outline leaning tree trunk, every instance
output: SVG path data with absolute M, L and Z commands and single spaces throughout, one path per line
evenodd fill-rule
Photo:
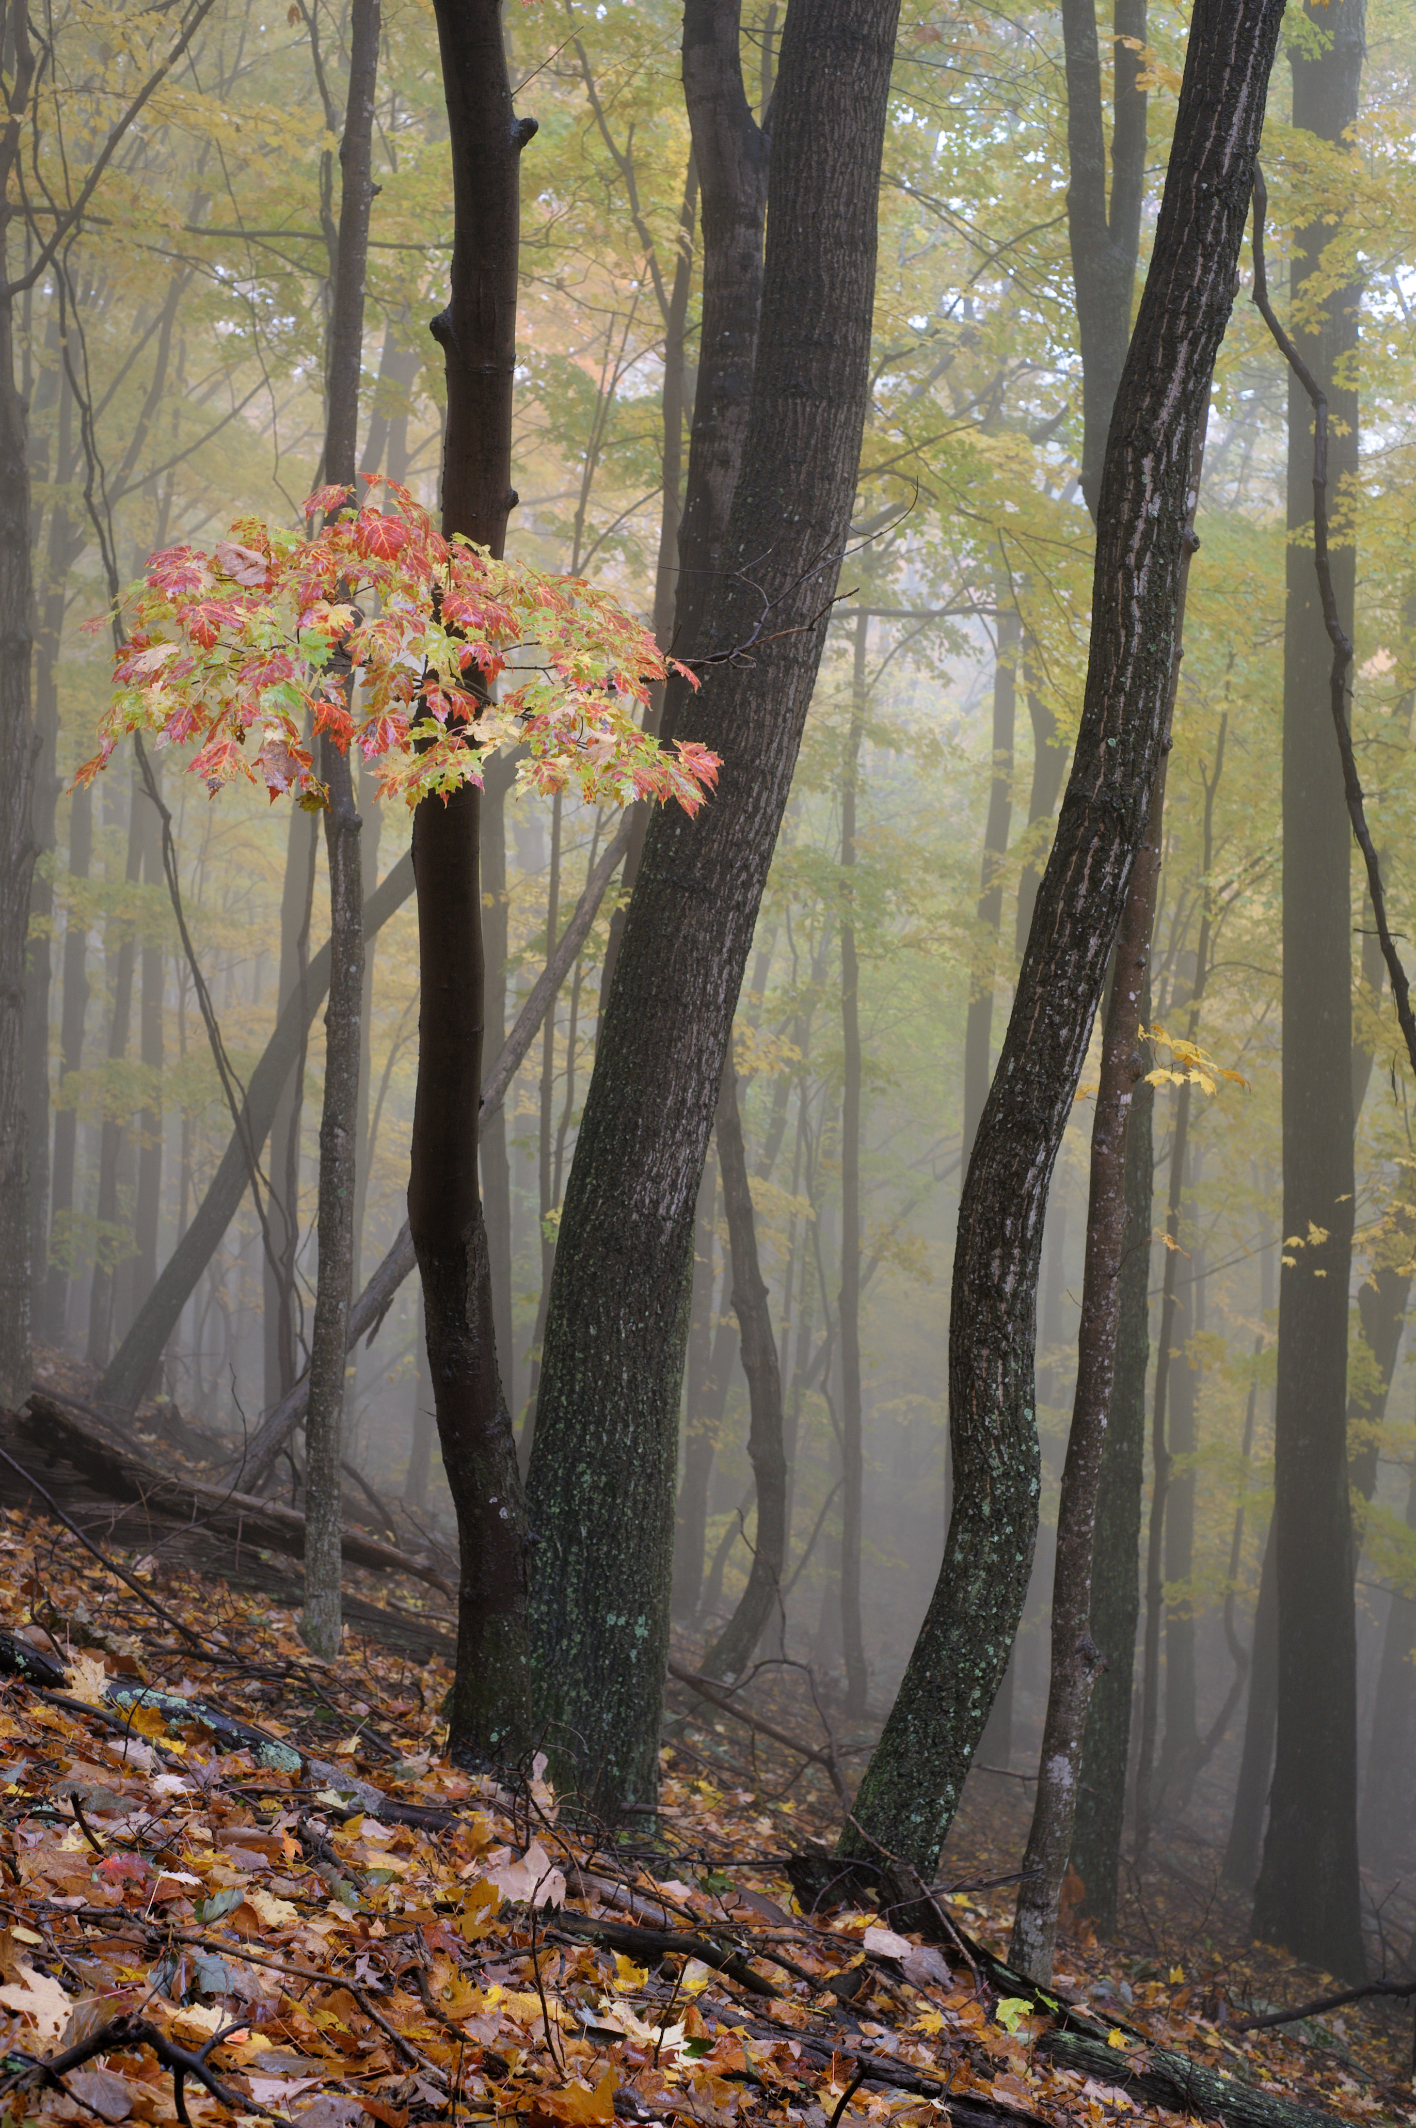
M 754 1549 L 747 1585 L 728 1625 L 703 1656 L 702 1667 L 709 1676 L 733 1679 L 745 1670 L 774 1609 L 781 1606 L 786 1543 L 787 1466 L 783 1443 L 783 1411 L 779 1359 L 768 1304 L 768 1289 L 761 1275 L 735 1072 L 730 1053 L 725 1059 L 716 1116 L 716 1133 L 728 1232 L 731 1297 L 740 1328 L 742 1365 L 749 1389 L 748 1453 L 755 1480 L 757 1507 Z
M 1278 1624 L 1277 1729 L 1269 1821 L 1255 1899 L 1254 1934 L 1334 1974 L 1360 1976 L 1364 1969 L 1357 1848 L 1356 1637 L 1346 1439 L 1346 1366 L 1353 1217 L 1351 846 L 1341 767 L 1328 716 L 1329 645 L 1309 538 L 1313 515 L 1313 422 L 1306 393 L 1290 376 L 1283 764 L 1283 1228 L 1305 1246 L 1285 1250 L 1280 1279 L 1275 1418 L 1275 1529 Z M 1294 52 L 1294 126 L 1338 143 L 1357 117 L 1365 24 L 1365 0 L 1336 0 L 1308 11 L 1328 47 L 1316 57 Z M 1342 372 L 1358 345 L 1359 290 L 1333 292 L 1310 329 L 1293 328 L 1299 352 L 1329 397 L 1329 492 L 1340 501 L 1358 466 L 1358 397 Z M 1299 232 L 1290 274 L 1295 294 L 1318 273 L 1331 228 L 1322 222 Z M 1341 625 L 1352 636 L 1356 556 L 1349 537 L 1330 551 Z
M 449 799 L 425 799 L 413 816 L 421 988 L 418 1071 L 411 1153 L 409 1223 L 423 1285 L 429 1369 L 444 1463 L 458 1523 L 461 1562 L 457 1664 L 450 1708 L 449 1754 L 460 1764 L 511 1764 L 527 1743 L 527 1526 L 513 1433 L 498 1374 L 490 1262 L 477 1178 L 484 974 L 479 863 L 480 789 L 467 783 Z M 519 159 L 535 123 L 515 118 L 503 45 L 500 0 L 435 0 L 452 153 L 454 228 L 450 302 L 432 325 L 446 362 L 447 408 L 443 470 L 443 531 L 468 537 L 500 557 L 515 495 L 510 482 L 519 226 Z
M 712 653 L 699 695 L 671 685 L 664 715 L 668 735 L 707 743 L 724 761 L 717 796 L 694 821 L 652 818 L 604 1019 L 565 1205 L 551 1291 L 530 1495 L 540 1542 L 534 1603 L 540 1709 L 562 1774 L 611 1812 L 655 1794 L 660 1704 L 667 1654 L 674 1467 L 695 1203 L 732 1018 L 824 640 L 827 612 L 849 531 L 868 386 L 880 161 L 899 0 L 796 0 L 786 19 L 775 99 L 761 326 L 742 465 L 705 637 Z M 728 662 L 751 642 L 752 664 Z
M 1013 1638 L 1027 1587 L 1038 1516 L 1038 1446 L 1032 1398 L 1037 1271 L 1050 1175 L 1067 1122 L 1137 851 L 1149 816 L 1168 702 L 1192 449 L 1207 412 L 1214 360 L 1229 316 L 1282 0 L 1199 0 L 1192 24 L 1172 152 L 1145 292 L 1116 404 L 1102 484 L 1088 682 L 1072 773 L 1037 903 L 1009 1027 L 964 1184 L 953 1275 L 949 1339 L 950 1417 L 956 1491 L 940 1581 L 842 1844 L 845 1852 L 875 1858 L 882 1849 L 931 1875 Z

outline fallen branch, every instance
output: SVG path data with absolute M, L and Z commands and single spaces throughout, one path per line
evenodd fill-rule
M 779 1991 L 753 1968 L 741 1950 L 727 1951 L 707 1938 L 690 1931 L 656 1930 L 581 1914 L 562 1908 L 555 1923 L 569 1934 L 582 1936 L 644 1959 L 657 1959 L 669 1954 L 692 1958 L 724 1974 L 752 1994 L 775 2000 Z M 768 1954 L 771 1963 L 780 1963 Z
M 1042 2038 L 1038 2049 L 1067 2069 L 1076 2070 L 1109 2086 L 1139 2095 L 1169 2110 L 1193 2114 L 1225 2124 L 1225 2128 L 1332 2128 L 1333 2116 L 1286 2102 L 1165 2048 L 1148 2048 L 1136 2059 L 1111 2047 L 1105 2038 L 1097 2039 L 1061 2030 Z
M 1268 2028 L 1299 2021 L 1372 1997 L 1406 1998 L 1416 1994 L 1416 1978 L 1407 1981 L 1379 1980 L 1362 1984 L 1332 1995 L 1316 1999 L 1294 2008 L 1275 2011 L 1235 2022 L 1229 2029 L 1239 2032 Z
M 236 2113 L 256 2112 L 271 2120 L 279 2118 L 253 2100 L 225 2088 L 206 2066 L 206 2056 L 225 2034 L 217 2033 L 195 2055 L 175 2045 L 154 2023 L 125 2012 L 62 2053 L 45 2058 L 28 2057 L 12 2047 L 4 2059 L 20 2065 L 0 2082 L 0 2094 L 6 2095 L 31 2083 L 44 2083 L 68 2096 L 63 2076 L 99 2055 L 143 2046 L 151 2048 L 161 2065 L 172 2073 L 175 2111 L 184 2128 L 193 2128 L 185 2104 L 185 2079 L 193 2077 L 220 2103 Z M 242 2029 L 236 2023 L 228 2031 Z
M 670 1659 L 668 1670 L 672 1677 L 745 1726 L 790 1750 L 808 1762 L 820 1765 L 830 1775 L 835 1774 L 831 1759 L 825 1751 L 811 1746 L 737 1705 L 728 1691 L 713 1680 L 689 1671 Z

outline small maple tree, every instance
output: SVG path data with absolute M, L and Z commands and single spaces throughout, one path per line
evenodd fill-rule
M 611 595 L 577 578 L 551 576 L 439 531 L 405 486 L 368 474 L 369 488 L 385 487 L 392 507 L 352 506 L 346 486 L 322 487 L 305 503 L 305 518 L 327 517 L 313 536 L 244 516 L 210 552 L 187 544 L 161 551 L 120 602 L 129 633 L 114 655 L 114 694 L 100 721 L 101 749 L 77 774 L 86 783 L 104 767 L 121 738 L 137 730 L 156 733 L 158 745 L 197 744 L 189 768 L 214 792 L 241 777 L 316 810 L 328 802 L 305 740 L 306 720 L 378 765 L 380 796 L 400 794 L 409 805 L 481 779 L 480 761 L 497 746 L 525 746 L 518 783 L 548 795 L 574 787 L 589 804 L 674 799 L 692 815 L 716 781 L 719 758 L 693 741 L 665 749 L 634 720 L 672 663 Z

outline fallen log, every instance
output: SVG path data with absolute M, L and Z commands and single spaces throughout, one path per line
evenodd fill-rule
M 140 1503 L 150 1518 L 156 1516 L 174 1526 L 197 1525 L 249 1547 L 267 1549 L 303 1558 L 306 1519 L 298 1510 L 200 1481 L 171 1477 L 41 1391 L 31 1394 L 24 1417 L 25 1431 L 39 1453 L 50 1459 L 62 1454 L 99 1491 L 114 1499 Z M 341 1550 L 346 1563 L 407 1575 L 431 1586 L 455 1603 L 457 1593 L 435 1564 L 345 1526 Z

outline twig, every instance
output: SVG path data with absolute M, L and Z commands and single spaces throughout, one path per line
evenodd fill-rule
M 237 2113 L 255 2111 L 270 2119 L 278 2118 L 265 2107 L 225 2088 L 206 2067 L 206 2056 L 225 2034 L 218 2033 L 195 2055 L 175 2046 L 151 2021 L 125 2012 L 62 2053 L 45 2059 L 28 2056 L 12 2049 L 5 2059 L 21 2065 L 0 2084 L 0 2090 L 8 2094 L 35 2076 L 67 2096 L 63 2076 L 99 2055 L 132 2047 L 149 2046 L 162 2066 L 173 2074 L 175 2110 L 183 2128 L 193 2128 L 185 2107 L 184 2086 L 187 2076 L 194 2077 L 223 2105 Z M 238 2024 L 227 2028 L 228 2032 L 241 2028 Z
M 686 1669 L 670 1659 L 668 1667 L 671 1676 L 750 1729 L 771 1739 L 810 1762 L 821 1766 L 836 1780 L 838 1772 L 828 1754 L 805 1743 L 735 1704 L 727 1691 L 718 1683 Z
M 1366 819 L 1364 797 L 1356 766 L 1346 705 L 1348 676 L 1354 659 L 1354 646 L 1341 625 L 1332 577 L 1328 540 L 1327 487 L 1328 404 L 1325 395 L 1275 315 L 1268 297 L 1263 238 L 1268 196 L 1261 170 L 1256 163 L 1254 177 L 1254 301 L 1277 344 L 1314 408 L 1314 558 L 1325 627 L 1334 650 L 1330 680 L 1331 710 L 1343 772 L 1345 797 L 1355 839 L 1364 857 L 1369 892 L 1382 951 L 1389 972 L 1397 1014 L 1412 1065 L 1416 1070 L 1416 1017 L 1412 1013 L 1407 976 L 1389 929 L 1378 855 Z
M 134 1592 L 151 1610 L 176 1631 L 192 1648 L 205 1652 L 206 1644 L 155 1598 L 131 1575 L 104 1554 L 70 1518 L 41 1483 L 5 1450 L 0 1449 L 0 1458 L 32 1487 L 64 1525 L 105 1568 Z
M 855 2073 L 843 2091 L 830 2117 L 829 2128 L 838 2128 L 848 2103 L 866 2079 L 868 2064 L 859 2061 Z

